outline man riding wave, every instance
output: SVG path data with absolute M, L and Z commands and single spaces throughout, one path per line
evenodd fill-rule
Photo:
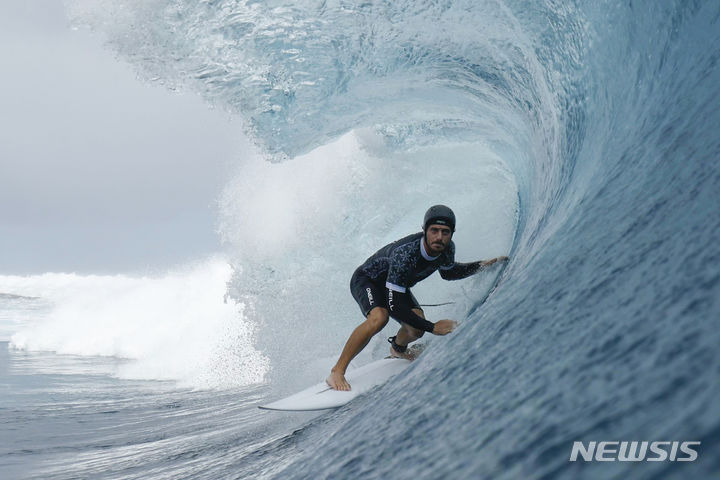
M 437 335 L 446 335 L 455 329 L 457 322 L 447 319 L 431 322 L 426 319 L 423 310 L 409 289 L 439 269 L 442 279 L 455 280 L 465 278 L 498 261 L 506 261 L 507 257 L 498 257 L 490 260 L 467 263 L 455 263 L 455 243 L 451 240 L 455 230 L 456 220 L 454 212 L 448 206 L 436 205 L 426 211 L 423 224 L 423 231 L 405 237 L 381 248 L 354 271 L 350 284 L 351 292 L 366 318 L 351 334 L 337 362 L 326 381 L 335 390 L 351 390 L 344 376 L 349 363 L 386 324 L 390 316 L 401 324 L 398 334 L 390 339 L 390 355 L 413 360 L 414 356 L 407 351 L 408 344 L 420 338 L 427 332 Z

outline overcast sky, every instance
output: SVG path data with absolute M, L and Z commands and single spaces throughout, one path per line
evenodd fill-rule
M 0 274 L 24 274 L 51 271 L 112 273 L 153 270 L 191 260 L 219 250 L 215 227 L 215 200 L 233 163 L 238 161 L 243 148 L 238 125 L 232 123 L 226 114 L 208 109 L 198 97 L 189 92 L 180 94 L 138 81 L 131 67 L 116 60 L 111 52 L 103 48 L 101 39 L 88 32 L 69 30 L 62 4 L 58 0 L 0 1 L 0 268 Z

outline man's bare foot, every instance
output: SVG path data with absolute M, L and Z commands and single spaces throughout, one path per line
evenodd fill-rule
M 331 370 L 331 374 L 326 380 L 326 382 L 332 389 L 342 391 L 348 391 L 352 389 L 349 384 L 346 380 L 343 374 L 338 371 Z
M 390 349 L 390 356 L 396 358 L 401 358 L 406 359 L 412 361 L 416 359 L 420 352 L 417 349 L 409 348 L 404 352 L 399 352 L 394 349 L 391 344 Z

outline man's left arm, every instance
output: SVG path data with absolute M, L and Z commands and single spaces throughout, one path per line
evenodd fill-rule
M 481 261 L 466 263 L 454 263 L 452 267 L 448 269 L 440 269 L 440 274 L 443 279 L 448 280 L 459 280 L 470 276 L 499 261 L 504 261 L 508 260 L 507 256 L 500 256 L 487 261 Z

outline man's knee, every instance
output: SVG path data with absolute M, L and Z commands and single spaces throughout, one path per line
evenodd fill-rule
M 381 307 L 375 307 L 369 313 L 366 320 L 367 324 L 371 327 L 375 334 L 382 330 L 388 322 L 389 318 L 389 314 L 388 310 Z
M 407 324 L 403 323 L 401 327 L 405 329 L 407 335 L 415 340 L 420 338 L 424 335 L 424 331 L 413 327 Z M 411 310 L 417 315 L 424 319 L 425 319 L 424 313 L 420 308 L 416 308 Z

